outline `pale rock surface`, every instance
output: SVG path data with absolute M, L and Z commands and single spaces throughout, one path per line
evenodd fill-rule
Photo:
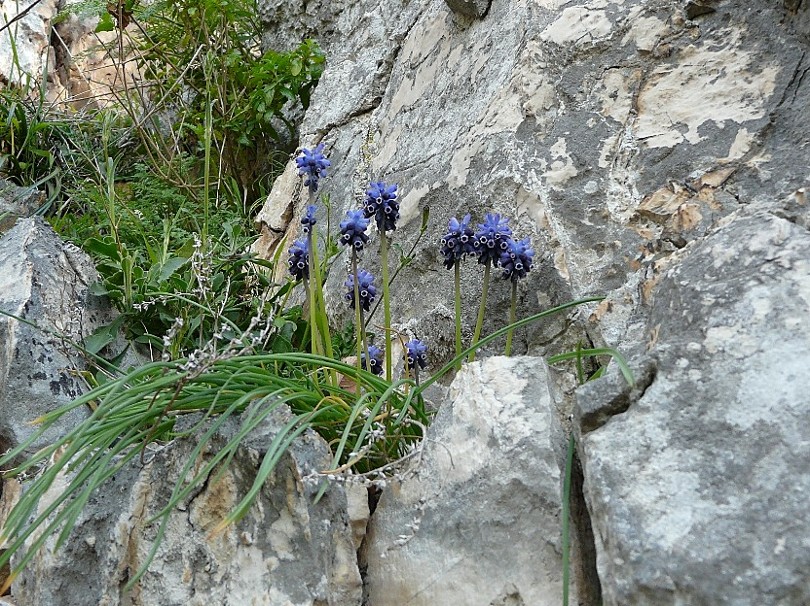
M 99 20 L 98 13 L 101 5 L 95 6 L 88 12 L 87 4 L 79 0 L 22 0 L 0 3 L 0 29 L 7 23 L 12 23 L 0 33 L 0 89 L 9 85 L 35 91 L 44 84 L 46 102 L 53 107 L 80 109 L 88 105 L 95 108 L 114 102 L 117 92 L 142 83 L 136 62 L 128 55 L 124 64 L 116 58 L 118 47 L 117 32 L 94 32 Z M 137 36 L 138 30 L 134 23 L 128 27 L 128 34 Z
M 19 0 L 0 3 L 0 28 L 4 28 L 0 35 L 0 88 L 10 85 L 25 85 L 28 77 L 36 81 L 53 69 L 55 58 L 50 42 L 51 23 L 58 10 L 59 0 Z
M 561 602 L 560 492 L 561 476 L 559 464 L 562 429 L 557 415 L 561 402 L 549 370 L 541 359 L 526 357 L 509 358 L 495 357 L 466 366 L 457 376 L 430 429 L 416 475 L 388 484 L 374 513 L 365 545 L 367 603 L 374 606 L 434 606 L 438 604 L 474 606 L 507 605 L 558 606 Z
M 111 321 L 112 313 L 100 299 L 89 292 L 88 287 L 98 278 L 91 259 L 77 247 L 64 243 L 48 224 L 39 217 L 19 220 L 0 240 L 0 309 L 45 329 L 48 333 L 11 317 L 0 315 L 0 452 L 16 446 L 36 431 L 30 421 L 69 402 L 85 390 L 85 384 L 75 371 L 84 369 L 85 363 L 68 342 L 62 340 L 58 335 L 79 342 L 100 326 Z M 34 449 L 50 443 L 87 414 L 89 410 L 77 409 L 68 414 L 37 442 L 30 447 Z
M 810 346 L 810 236 L 806 227 L 756 207 L 738 213 L 703 239 L 684 249 L 682 260 L 663 275 L 653 297 L 645 342 L 636 358 L 646 369 L 639 373 L 640 387 L 630 392 L 617 389 L 615 379 L 590 385 L 579 392 L 583 432 L 581 450 L 587 500 L 596 534 L 597 563 L 605 605 L 746 604 L 800 605 L 810 603 L 807 571 L 810 564 L 810 511 L 806 506 L 810 485 L 810 430 L 807 426 Z M 810 210 L 806 205 L 801 214 L 806 222 Z
M 313 501 L 319 484 L 303 482 L 302 477 L 330 466 L 331 456 L 324 441 L 311 431 L 298 438 L 264 485 L 255 504 L 241 521 L 216 534 L 211 532 L 249 490 L 266 449 L 285 415 L 278 413 L 247 437 L 218 482 L 208 481 L 170 514 L 165 536 L 148 571 L 129 594 L 122 590 L 130 576 L 140 567 L 153 543 L 158 526 L 148 521 L 166 504 L 187 460 L 197 444 L 195 437 L 181 440 L 156 453 L 147 451 L 148 464 L 141 466 L 136 458 L 93 495 L 66 547 L 54 554 L 47 548 L 40 551 L 14 586 L 15 598 L 22 604 L 137 606 L 249 606 L 360 606 L 362 587 L 343 488 L 333 485 L 316 505 Z M 227 430 L 215 435 L 192 469 L 198 469 L 239 427 L 232 422 Z

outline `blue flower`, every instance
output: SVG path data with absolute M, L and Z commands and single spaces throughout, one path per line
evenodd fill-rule
M 309 233 L 312 226 L 316 224 L 317 222 L 315 215 L 317 209 L 317 205 L 308 205 L 304 217 L 301 218 L 302 229 L 304 233 Z
M 504 269 L 503 276 L 504 279 L 510 279 L 515 282 L 525 276 L 532 269 L 534 252 L 529 238 L 524 238 L 523 240 L 517 241 L 510 239 L 508 241 L 508 248 L 501 253 L 500 258 L 500 266 Z
M 310 193 L 317 192 L 318 184 L 320 179 L 327 176 L 326 170 L 331 164 L 323 154 L 324 144 L 320 144 L 313 150 L 303 148 L 296 160 L 299 175 L 305 176 L 305 180 L 304 184 L 309 188 Z
M 364 246 L 368 241 L 368 235 L 365 233 L 370 221 L 365 217 L 361 209 L 347 211 L 345 220 L 340 223 L 340 231 L 341 235 L 340 240 L 341 244 L 352 247 L 354 250 L 359 251 L 363 250 Z
M 368 346 L 368 353 L 370 360 L 370 372 L 376 375 L 381 375 L 383 370 L 384 353 L 380 348 L 373 345 Z M 369 370 L 366 365 L 366 357 L 365 353 L 361 353 L 361 367 L 365 370 Z
M 457 261 L 461 260 L 466 255 L 471 254 L 475 254 L 476 250 L 474 245 L 475 235 L 469 224 L 471 217 L 467 213 L 460 223 L 455 217 L 450 219 L 448 227 L 448 233 L 443 236 L 441 240 L 441 254 L 445 256 L 444 264 L 447 269 L 451 269 Z
M 478 262 L 482 264 L 491 263 L 496 266 L 500 259 L 501 253 L 507 250 L 508 245 L 512 232 L 508 225 L 508 218 L 502 218 L 500 214 L 495 214 L 487 213 L 483 224 L 478 225 L 478 232 L 475 234 L 474 241 L 475 250 L 478 257 Z
M 405 358 L 408 368 L 413 369 L 417 366 L 422 369 L 426 368 L 427 361 L 426 357 L 427 347 L 423 342 L 417 339 L 412 339 L 406 343 L 406 351 Z
M 358 272 L 357 281 L 361 308 L 365 311 L 369 311 L 371 305 L 375 300 L 377 291 L 373 283 L 374 278 L 370 273 L 361 269 Z M 350 274 L 344 285 L 347 289 L 345 298 L 353 307 L 355 304 L 354 293 L 355 279 L 355 275 Z
M 366 193 L 366 199 L 363 211 L 366 218 L 374 217 L 378 228 L 382 232 L 392 231 L 396 229 L 396 221 L 400 218 L 399 207 L 399 203 L 397 199 L 397 184 L 387 185 L 383 182 L 377 182 L 371 183 Z
M 299 239 L 292 244 L 289 250 L 289 259 L 288 264 L 290 273 L 297 280 L 309 278 L 309 256 L 308 241 L 305 239 Z

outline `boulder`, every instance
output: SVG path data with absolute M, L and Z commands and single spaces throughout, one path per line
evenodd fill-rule
M 86 384 L 79 373 L 86 367 L 85 361 L 70 342 L 79 343 L 97 328 L 111 321 L 113 312 L 105 302 L 89 292 L 89 286 L 98 278 L 93 263 L 85 253 L 73 245 L 63 242 L 47 223 L 39 217 L 21 219 L 0 240 L 0 310 L 10 315 L 0 315 L 0 451 L 17 446 L 35 431 L 32 420 L 71 401 L 86 389 Z M 90 410 L 76 409 L 66 415 L 35 443 L 31 445 L 32 451 L 52 442 L 65 433 L 87 414 Z
M 810 451 L 802 446 L 810 442 L 807 364 L 810 354 L 810 236 L 805 225 L 782 218 L 785 212 L 753 207 L 739 212 L 704 238 L 682 250 L 682 258 L 661 276 L 653 295 L 645 339 L 636 356 L 639 384 L 635 390 L 620 390 L 616 377 L 584 387 L 578 393 L 584 492 L 594 529 L 598 571 L 605 605 L 746 604 L 810 604 L 808 584 L 810 517 L 805 498 L 810 490 Z M 806 205 L 802 213 L 806 222 L 809 210 Z
M 243 519 L 219 532 L 213 530 L 250 489 L 264 454 L 278 426 L 286 420 L 281 409 L 245 439 L 226 469 L 215 481 L 210 478 L 169 514 L 164 536 L 149 569 L 129 593 L 124 591 L 125 584 L 143 563 L 156 538 L 158 524 L 150 519 L 166 504 L 189 456 L 198 444 L 198 437 L 184 438 L 147 455 L 148 463 L 141 465 L 137 456 L 94 493 L 63 549 L 52 553 L 53 538 L 34 558 L 14 585 L 14 597 L 22 604 L 137 606 L 242 606 L 250 604 L 309 606 L 361 606 L 362 588 L 344 490 L 334 484 L 317 504 L 313 502 L 319 483 L 304 482 L 303 477 L 328 467 L 332 458 L 324 441 L 312 431 L 301 436 L 282 458 L 262 488 L 254 505 Z M 197 470 L 239 429 L 236 421 L 214 436 L 202 452 L 193 469 Z M 57 483 L 51 490 L 61 490 Z
M 561 535 L 561 464 L 564 435 L 558 416 L 562 402 L 549 369 L 541 359 L 496 357 L 465 366 L 456 378 L 430 429 L 417 465 L 400 481 L 393 479 L 383 493 L 370 524 L 365 546 L 367 604 L 378 606 L 461 604 L 468 606 L 510 605 L 559 606 L 562 594 Z

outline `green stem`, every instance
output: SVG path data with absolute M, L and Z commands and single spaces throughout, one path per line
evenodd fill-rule
M 380 245 L 381 253 L 382 275 L 383 295 L 384 317 L 385 349 L 385 379 L 390 382 L 392 377 L 392 351 L 391 328 L 391 318 L 389 288 L 388 253 L 388 236 L 383 232 L 381 232 L 381 241 Z
M 517 281 L 512 279 L 511 303 L 509 317 L 509 325 L 511 326 L 515 323 L 516 319 L 517 289 Z M 511 356 L 512 346 L 512 342 L 514 331 L 513 326 L 507 333 L 506 339 L 505 356 Z
M 362 319 L 362 312 L 360 304 L 359 295 L 358 270 L 357 265 L 357 257 L 356 250 L 352 247 L 351 265 L 354 282 L 355 331 L 356 335 L 356 357 L 357 355 L 356 367 L 359 373 L 361 366 L 361 361 L 363 348 L 363 344 L 365 340 L 364 329 Z M 357 392 L 359 395 L 360 386 L 358 381 L 357 386 Z M 366 359 L 368 362 L 368 355 Z
M 316 355 L 321 353 L 320 342 L 320 338 L 317 321 L 318 303 L 317 295 L 315 290 L 316 284 L 319 280 L 318 271 L 317 253 L 315 244 L 314 231 L 314 226 L 309 226 L 308 239 L 309 258 L 310 280 L 305 280 L 305 284 L 307 300 L 309 307 L 309 319 L 311 339 L 311 352 Z
M 491 262 L 488 260 L 485 265 L 482 294 L 471 348 L 477 345 L 481 333 L 486 305 L 488 291 L 490 279 L 491 266 Z M 470 353 L 468 359 L 469 362 L 474 362 L 476 350 L 474 349 Z
M 304 277 L 304 283 L 306 295 L 306 301 L 309 311 L 309 324 L 308 328 L 310 333 L 310 337 L 311 353 L 315 355 L 319 355 L 317 333 L 315 304 L 313 294 L 312 281 Z
M 455 336 L 456 356 L 458 357 L 462 350 L 461 310 L 460 274 L 460 261 L 456 260 L 454 265 L 455 273 L 455 280 L 454 284 L 455 292 Z

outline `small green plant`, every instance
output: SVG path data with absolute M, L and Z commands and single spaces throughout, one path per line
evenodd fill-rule
M 562 508 L 562 597 L 562 606 L 569 606 L 570 585 L 571 545 L 570 529 L 571 517 L 571 497 L 572 479 L 576 448 L 576 440 L 572 430 L 569 436 L 566 452 L 565 465 L 563 480 Z M 577 378 L 580 385 L 600 377 L 604 374 L 608 365 L 600 365 L 591 375 L 586 375 L 583 362 L 587 358 L 607 358 L 615 360 L 623 377 L 631 387 L 635 384 L 633 374 L 623 357 L 619 352 L 611 348 L 602 348 L 582 349 L 581 343 L 576 350 L 553 356 L 548 359 L 548 364 L 554 364 L 570 360 L 575 360 Z

